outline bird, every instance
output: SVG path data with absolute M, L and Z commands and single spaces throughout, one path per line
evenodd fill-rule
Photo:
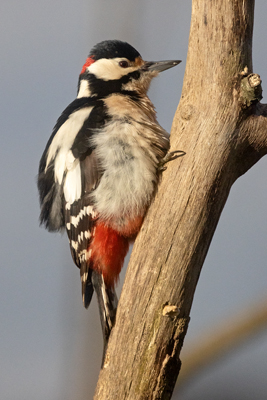
M 38 176 L 38 185 L 40 205 L 40 223 L 49 231 L 67 231 L 73 261 L 80 270 L 83 305 L 88 308 L 95 290 L 98 301 L 105 348 L 111 331 L 114 325 L 118 301 L 115 288 L 130 243 L 134 241 L 142 225 L 144 218 L 156 192 L 161 172 L 164 164 L 175 157 L 173 153 L 169 153 L 169 135 L 158 123 L 155 109 L 147 94 L 151 80 L 161 72 L 179 64 L 181 60 L 157 61 L 144 61 L 138 51 L 128 43 L 118 40 L 105 40 L 94 46 L 90 52 L 80 72 L 78 83 L 77 96 L 62 113 L 57 121 L 40 160 Z

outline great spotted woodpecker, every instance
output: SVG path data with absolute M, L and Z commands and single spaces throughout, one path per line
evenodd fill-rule
M 56 124 L 40 161 L 38 181 L 41 208 L 40 221 L 49 231 L 58 231 L 66 227 L 73 259 L 80 269 L 83 303 L 87 309 L 95 289 L 97 294 L 105 344 L 113 325 L 117 304 L 117 299 L 114 288 L 128 250 L 130 242 L 134 240 L 141 227 L 145 214 L 153 198 L 159 177 L 159 166 L 169 150 L 169 135 L 158 123 L 153 105 L 146 94 L 151 81 L 160 72 L 179 64 L 179 60 L 154 62 L 145 62 L 137 51 L 127 43 L 116 40 L 109 40 L 97 44 L 91 51 L 82 69 L 79 77 L 77 98 L 63 111 Z

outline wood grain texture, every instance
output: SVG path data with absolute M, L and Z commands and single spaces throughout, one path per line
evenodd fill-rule
M 111 334 L 104 367 L 101 371 L 94 400 L 143 400 L 170 399 L 181 365 L 179 357 L 189 322 L 189 316 L 195 290 L 202 266 L 222 211 L 233 183 L 267 152 L 266 106 L 254 101 L 247 108 L 241 100 L 240 89 L 243 78 L 242 71 L 248 66 L 248 73 L 252 73 L 252 43 L 254 0 L 193 0 L 188 56 L 181 99 L 174 120 L 171 133 L 171 150 L 184 150 L 186 155 L 171 162 L 163 174 L 157 195 L 147 214 L 143 226 L 134 246 L 118 308 L 116 324 Z

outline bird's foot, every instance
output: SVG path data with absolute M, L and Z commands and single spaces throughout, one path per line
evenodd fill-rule
M 181 150 L 177 150 L 177 151 L 168 152 L 160 161 L 158 165 L 158 171 L 161 171 L 159 172 L 166 170 L 167 167 L 164 165 L 167 163 L 185 155 L 186 154 L 185 152 Z

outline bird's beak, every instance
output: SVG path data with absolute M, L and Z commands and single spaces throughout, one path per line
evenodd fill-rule
M 146 62 L 143 67 L 145 70 L 152 71 L 162 72 L 163 71 L 173 67 L 181 63 L 181 60 L 168 60 L 166 61 L 150 62 Z

